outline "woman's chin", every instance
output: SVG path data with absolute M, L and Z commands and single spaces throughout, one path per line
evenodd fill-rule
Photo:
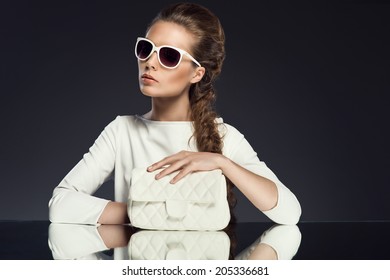
M 148 97 L 155 98 L 163 98 L 174 97 L 171 95 L 159 92 L 150 91 L 143 89 L 141 91 L 143 95 Z
M 148 89 L 148 87 L 142 86 L 141 85 L 140 89 L 143 95 L 149 97 L 155 97 L 159 95 L 157 93 L 152 91 L 153 90 Z
M 145 91 L 142 91 L 142 94 L 147 97 L 157 98 L 158 97 L 164 97 L 163 95 L 149 92 Z

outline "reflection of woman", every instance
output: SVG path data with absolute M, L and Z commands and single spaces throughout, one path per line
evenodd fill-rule
M 294 225 L 274 225 L 268 229 L 256 240 L 248 247 L 235 256 L 235 259 L 240 260 L 272 259 L 284 260 L 288 260 L 293 258 L 296 254 L 298 250 L 301 243 L 302 236 L 298 226 Z
M 164 8 L 148 27 L 145 38 L 138 38 L 135 50 L 138 59 L 140 91 L 151 99 L 151 110 L 142 115 L 119 116 L 107 126 L 84 157 L 66 176 L 54 190 L 53 195 L 49 203 L 51 222 L 97 224 L 120 224 L 129 222 L 127 212 L 127 201 L 132 169 L 138 167 L 148 167 L 148 171 L 161 170 L 156 180 L 175 171 L 181 170 L 172 181 L 173 184 L 191 172 L 221 169 L 228 180 L 230 205 L 234 205 L 231 186 L 235 186 L 261 211 L 277 224 L 294 224 L 298 222 L 301 213 L 300 204 L 292 192 L 282 184 L 270 169 L 263 163 L 241 133 L 218 117 L 212 106 L 215 99 L 213 84 L 220 72 L 225 57 L 224 46 L 224 32 L 217 17 L 204 7 L 189 3 L 181 3 Z M 115 202 L 95 197 L 91 195 L 109 178 L 115 179 Z
M 48 243 L 54 259 L 157 259 L 164 260 L 172 257 L 176 259 L 204 259 L 217 259 L 224 260 L 231 259 L 244 260 L 267 259 L 278 259 L 283 260 L 292 259 L 298 251 L 301 241 L 301 234 L 297 225 L 274 225 L 261 234 L 252 244 L 237 254 L 228 255 L 234 250 L 236 239 L 232 235 L 224 231 L 160 231 L 138 230 L 128 225 L 102 225 L 98 226 L 90 225 L 64 224 L 53 223 L 49 225 Z

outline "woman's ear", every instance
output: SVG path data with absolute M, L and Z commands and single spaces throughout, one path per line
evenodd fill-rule
M 205 68 L 203 67 L 197 67 L 190 82 L 192 83 L 196 83 L 200 81 L 204 75 L 205 73 Z

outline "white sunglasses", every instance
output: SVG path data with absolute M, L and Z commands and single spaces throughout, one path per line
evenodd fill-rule
M 156 51 L 159 62 L 161 65 L 169 69 L 173 69 L 177 68 L 181 61 L 183 56 L 184 55 L 188 56 L 197 66 L 201 67 L 201 64 L 193 57 L 187 52 L 179 48 L 167 45 L 163 45 L 158 47 L 151 41 L 145 38 L 138 37 L 135 47 L 135 54 L 138 59 L 142 61 L 146 60 Z

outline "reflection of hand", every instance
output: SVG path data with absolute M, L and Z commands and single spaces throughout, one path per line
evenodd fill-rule
M 259 259 L 268 259 L 270 260 L 275 259 L 284 260 L 288 260 L 293 258 L 297 252 L 301 242 L 301 234 L 298 227 L 295 225 L 274 225 L 269 229 L 262 234 L 255 242 L 236 256 L 236 259 L 246 259 L 250 260 Z
M 156 175 L 156 179 L 159 179 L 163 177 L 176 171 L 180 171 L 171 181 L 171 183 L 175 183 L 181 179 L 188 174 L 193 172 L 200 171 L 207 171 L 214 170 L 220 168 L 220 162 L 223 157 L 223 155 L 215 153 L 205 152 L 199 152 L 181 151 L 181 152 L 174 154 L 163 159 L 151 165 L 148 169 L 149 172 L 162 168 L 163 170 Z

